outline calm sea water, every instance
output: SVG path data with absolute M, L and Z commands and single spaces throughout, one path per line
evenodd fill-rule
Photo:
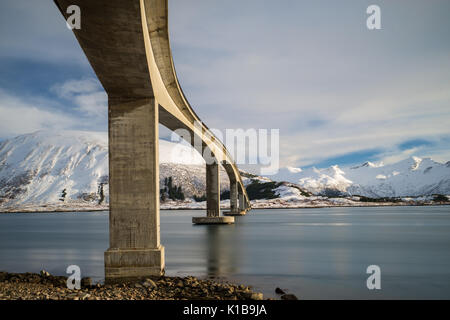
M 195 275 L 201 277 L 212 277 L 252 285 L 267 296 L 275 297 L 274 288 L 281 287 L 303 299 L 352 299 L 425 298 L 450 299 L 450 206 L 433 207 L 394 207 L 252 210 L 247 216 L 237 218 L 235 225 L 213 226 L 195 226 L 191 224 L 191 217 L 205 214 L 201 211 L 161 211 L 161 231 L 162 243 L 166 249 L 166 274 L 171 275 Z M 37 272 L 43 268 L 53 274 L 64 275 L 67 266 L 73 264 L 80 265 L 83 276 L 90 276 L 97 280 L 103 280 L 103 252 L 108 248 L 108 212 L 79 212 L 75 213 L 42 213 L 0 214 L 0 270 L 12 272 Z M 381 269 L 381 290 L 368 290 L 366 286 L 366 268 L 370 265 L 378 265 Z

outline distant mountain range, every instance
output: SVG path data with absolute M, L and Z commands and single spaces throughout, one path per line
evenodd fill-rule
M 28 206 L 42 206 L 55 205 L 64 207 L 92 205 L 94 209 L 100 206 L 106 209 L 109 202 L 108 173 L 108 146 L 106 133 L 74 131 L 40 131 L 23 135 L 0 142 L 0 208 L 24 208 Z M 347 196 L 358 195 L 369 197 L 393 197 L 420 196 L 438 194 L 450 194 L 450 163 L 442 164 L 429 159 L 420 159 L 414 157 L 391 165 L 378 165 L 368 162 L 356 167 L 340 168 L 336 165 L 326 169 L 316 169 L 282 168 L 276 176 L 261 177 L 243 173 L 243 179 L 249 194 L 257 205 L 268 207 L 273 206 L 312 206 L 333 205 L 336 201 L 342 204 L 354 205 L 351 199 L 345 202 L 331 198 L 341 195 Z M 160 139 L 160 185 L 163 189 L 165 178 L 172 177 L 173 184 L 182 188 L 188 206 L 196 209 L 200 205 L 193 200 L 194 197 L 201 198 L 205 192 L 205 168 L 203 158 L 189 146 Z M 229 184 L 225 171 L 221 170 L 221 188 L 224 192 L 229 189 Z
M 393 164 L 386 165 L 367 162 L 357 166 L 347 167 L 340 167 L 336 165 L 323 169 L 309 168 L 304 170 L 297 168 L 283 168 L 270 179 L 288 181 L 297 184 L 301 187 L 315 194 L 330 196 L 341 195 L 359 195 L 373 198 L 388 197 L 416 197 L 437 194 L 450 195 L 450 161 L 446 163 L 440 163 L 428 158 L 411 157 Z

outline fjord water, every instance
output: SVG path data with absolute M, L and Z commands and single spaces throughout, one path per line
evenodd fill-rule
M 278 209 L 252 210 L 247 216 L 236 218 L 236 225 L 214 226 L 196 226 L 191 224 L 192 216 L 204 215 L 203 211 L 185 210 L 161 211 L 161 231 L 162 243 L 166 248 L 166 274 L 171 275 L 193 275 L 201 277 L 212 277 L 252 285 L 268 297 L 275 297 L 274 288 L 280 287 L 302 299 L 398 299 L 422 298 L 450 299 L 450 206 L 434 206 L 427 207 L 320 208 L 312 209 Z M 0 270 L 12 272 L 37 272 L 43 268 L 53 274 L 64 275 L 67 266 L 75 264 L 81 267 L 82 276 L 90 276 L 96 280 L 103 280 L 103 252 L 108 248 L 108 212 L 78 212 L 74 213 L 32 213 L 0 214 Z M 368 290 L 366 284 L 369 275 L 365 271 L 369 265 L 378 265 L 381 269 L 381 290 Z

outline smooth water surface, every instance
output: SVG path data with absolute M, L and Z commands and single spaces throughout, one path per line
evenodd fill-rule
M 274 288 L 281 287 L 303 299 L 352 299 L 425 298 L 450 299 L 450 207 L 446 206 L 428 207 L 321 208 L 313 209 L 278 209 L 252 210 L 246 217 L 237 217 L 235 225 L 209 226 L 196 226 L 191 223 L 192 216 L 204 215 L 203 211 L 185 210 L 161 211 L 161 241 L 166 250 L 166 275 L 195 275 L 201 277 L 213 277 L 251 285 L 268 296 L 275 297 Z M 0 270 L 12 272 L 37 272 L 43 268 L 53 274 L 64 275 L 68 265 L 75 264 L 81 266 L 82 276 L 90 276 L 97 280 L 103 280 L 103 253 L 108 247 L 108 212 L 79 212 L 75 213 L 44 213 L 0 214 Z M 381 269 L 381 290 L 368 290 L 366 284 L 368 276 L 366 270 L 369 265 L 378 265 Z

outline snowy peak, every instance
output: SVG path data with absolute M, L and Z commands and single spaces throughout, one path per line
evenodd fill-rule
M 281 177 L 277 175 L 270 178 L 279 181 L 287 181 L 298 184 L 307 190 L 316 194 L 323 194 L 328 195 L 338 193 L 342 193 L 350 195 L 360 195 L 370 197 L 393 197 L 422 196 L 436 194 L 450 194 L 450 161 L 444 164 L 435 161 L 430 158 L 425 158 L 411 157 L 395 163 L 386 165 L 382 163 L 377 164 L 370 162 L 366 162 L 358 166 L 346 167 L 341 168 L 336 165 L 323 169 L 319 169 L 313 168 L 300 171 L 287 175 L 287 171 L 279 170 L 284 173 Z
M 325 169 L 318 169 L 314 167 L 291 173 L 290 175 L 284 174 L 280 177 L 280 173 L 285 173 L 285 170 L 280 170 L 278 175 L 269 177 L 274 180 L 281 181 L 285 181 L 298 184 L 310 192 L 315 193 L 319 193 L 325 190 L 330 190 L 345 191 L 348 186 L 353 182 L 345 177 L 345 173 L 339 166 L 335 165 Z
M 422 162 L 422 159 L 414 156 L 407 160 L 410 162 L 411 162 L 410 169 L 413 170 L 417 170 Z
M 349 168 L 352 169 L 357 169 L 365 167 L 368 168 L 376 168 L 384 166 L 383 162 L 381 162 L 378 164 L 373 163 L 369 161 L 366 162 L 360 165 Z

